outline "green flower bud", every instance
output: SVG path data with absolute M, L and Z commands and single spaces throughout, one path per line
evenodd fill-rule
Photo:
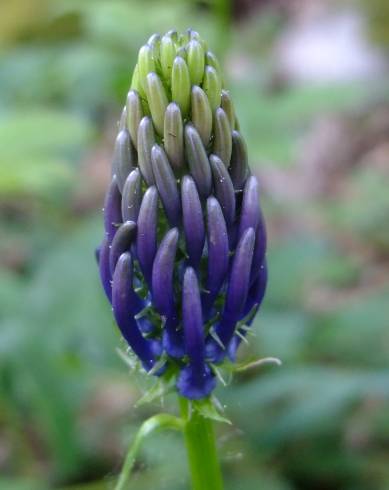
M 205 68 L 204 79 L 203 84 L 203 88 L 208 97 L 212 111 L 214 111 L 220 106 L 221 98 L 221 81 L 219 75 L 214 67 L 208 65 Z
M 212 113 L 208 98 L 204 91 L 196 85 L 192 87 L 191 98 L 191 111 L 192 121 L 198 132 L 200 136 L 205 147 L 207 147 L 209 142 L 212 131 Z
M 174 59 L 176 55 L 176 49 L 172 37 L 168 35 L 164 35 L 161 40 L 160 51 L 160 58 L 161 68 L 164 79 L 170 83 Z
M 143 45 L 139 52 L 138 59 L 138 63 L 139 83 L 142 87 L 147 94 L 147 75 L 151 72 L 156 72 L 156 68 L 153 53 L 153 49 L 148 45 Z
M 216 71 L 218 74 L 221 79 L 222 77 L 222 72 L 220 64 L 217 58 L 213 52 L 211 51 L 207 51 L 205 56 L 206 60 L 206 64 L 213 67 Z
M 219 107 L 215 112 L 214 129 L 215 138 L 214 140 L 213 153 L 219 157 L 223 161 L 224 165 L 228 168 L 230 164 L 232 146 L 231 135 L 231 129 L 227 114 L 223 109 Z
M 151 72 L 147 75 L 146 80 L 146 89 L 147 99 L 150 109 L 151 114 L 155 129 L 159 135 L 163 136 L 164 118 L 165 113 L 168 103 L 167 96 L 163 85 L 160 79 L 156 73 Z
M 225 90 L 222 90 L 221 97 L 221 106 L 222 108 L 225 112 L 227 114 L 231 129 L 236 129 L 235 126 L 235 122 L 236 118 L 233 104 L 229 91 Z
M 183 124 L 181 112 L 179 106 L 173 102 L 168 105 L 166 110 L 164 124 L 164 144 L 166 153 L 172 165 L 176 170 L 182 167 L 184 163 L 184 151 L 183 128 Z
M 190 91 L 191 87 L 188 67 L 186 63 L 183 58 L 177 56 L 174 61 L 173 65 L 171 86 L 172 92 L 172 100 L 176 102 L 180 107 L 183 117 L 184 117 L 188 114 L 190 105 Z
M 130 134 L 132 143 L 136 149 L 138 148 L 137 141 L 137 137 L 138 129 L 140 122 L 143 117 L 143 111 L 141 101 L 138 93 L 134 90 L 130 90 L 127 96 L 126 107 L 127 124 L 128 130 Z
M 204 51 L 201 44 L 195 40 L 191 40 L 188 46 L 187 53 L 187 61 L 190 75 L 191 83 L 194 85 L 200 85 L 202 81 L 204 73 L 205 58 L 204 57 Z

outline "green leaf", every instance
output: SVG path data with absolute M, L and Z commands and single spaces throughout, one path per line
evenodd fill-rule
M 210 397 L 212 398 L 208 398 L 200 400 L 196 400 L 192 402 L 193 408 L 197 410 L 203 417 L 219 422 L 230 424 L 232 422 L 221 413 L 221 406 L 215 397 Z

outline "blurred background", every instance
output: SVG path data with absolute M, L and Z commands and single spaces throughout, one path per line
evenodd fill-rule
M 0 490 L 101 490 L 111 488 L 127 447 L 141 421 L 161 409 L 158 403 L 135 408 L 145 383 L 132 375 L 115 350 L 122 345 L 99 281 L 93 252 L 102 235 L 101 210 L 118 119 L 139 48 L 153 32 L 191 27 L 199 31 L 222 59 L 227 81 L 249 149 L 251 165 L 261 180 L 263 204 L 268 223 L 270 280 L 267 297 L 254 325 L 256 334 L 240 354 L 246 359 L 278 355 L 283 361 L 282 367 L 265 367 L 238 375 L 228 389 L 218 389 L 218 396 L 233 424 L 217 427 L 227 490 L 389 490 L 389 4 L 386 0 L 352 1 L 298 0 L 172 1 L 130 0 L 2 0 L 0 7 Z M 182 490 L 188 489 L 186 461 L 180 436 L 166 433 L 151 437 L 142 450 L 130 488 Z M 164 400 L 164 410 L 176 410 L 174 397 Z

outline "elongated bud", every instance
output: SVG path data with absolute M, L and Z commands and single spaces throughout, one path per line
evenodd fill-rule
M 216 70 L 211 66 L 206 66 L 204 76 L 203 84 L 203 88 L 209 100 L 210 104 L 211 110 L 214 111 L 220 106 L 221 98 L 221 81 L 219 76 Z
M 226 278 L 229 261 L 229 249 L 227 229 L 220 204 L 216 198 L 210 197 L 207 201 L 207 233 L 208 255 L 208 263 L 207 272 L 206 291 L 203 297 L 205 313 L 208 316 L 210 309 Z
M 163 75 L 165 80 L 169 82 L 169 86 L 171 83 L 171 76 L 173 65 L 174 59 L 176 55 L 176 49 L 171 35 L 164 35 L 161 40 L 160 51 L 160 55 L 161 67 Z
M 163 135 L 164 119 L 165 112 L 168 104 L 168 100 L 166 95 L 165 90 L 160 79 L 157 74 L 152 72 L 147 75 L 146 80 L 146 90 L 147 98 L 154 126 L 158 134 L 162 136 Z
M 117 262 L 119 258 L 124 252 L 129 251 L 131 246 L 135 239 L 136 233 L 136 223 L 132 221 L 126 221 L 119 227 L 111 244 L 109 260 L 111 274 L 113 275 Z
M 259 193 L 258 182 L 255 176 L 252 176 L 247 179 L 244 190 L 239 229 L 239 236 L 242 236 L 245 231 L 250 227 L 255 230 L 259 221 L 260 217 L 259 198 Z
M 175 316 L 175 304 L 173 279 L 174 263 L 177 247 L 179 233 L 177 228 L 172 228 L 165 236 L 158 249 L 153 266 L 152 288 L 153 300 L 156 308 L 160 314 L 166 317 L 171 317 Z
M 198 283 L 195 271 L 190 267 L 185 270 L 183 285 L 183 295 L 182 300 L 184 333 L 185 343 L 185 350 L 189 360 L 189 364 L 181 370 L 180 374 L 177 381 L 177 387 L 181 395 L 189 399 L 200 399 L 206 397 L 212 392 L 216 385 L 215 378 L 209 367 L 205 364 L 204 357 L 204 334 L 202 312 Z
M 139 125 L 138 132 L 138 157 L 139 167 L 143 177 L 148 185 L 154 185 L 154 177 L 152 169 L 151 156 L 151 150 L 155 143 L 155 135 L 152 122 L 149 117 L 144 117 L 141 121 Z
M 137 256 L 139 263 L 147 282 L 151 283 L 151 277 L 152 267 L 157 247 L 157 221 L 158 199 L 158 193 L 156 188 L 152 185 L 145 193 L 142 200 L 137 223 L 137 241 L 136 245 L 137 251 Z
M 187 59 L 190 76 L 190 78 L 192 85 L 199 85 L 202 83 L 204 72 L 205 60 L 204 51 L 201 43 L 194 39 L 189 42 L 187 50 Z
M 207 51 L 206 54 L 206 64 L 211 67 L 214 68 L 221 80 L 222 74 L 222 72 L 220 64 L 217 58 L 213 52 L 211 51 Z
M 197 270 L 200 261 L 204 246 L 205 238 L 205 231 L 203 215 L 200 198 L 194 181 L 190 176 L 185 176 L 182 180 L 181 196 L 182 198 L 183 223 L 185 236 L 186 249 L 189 259 L 189 263 Z
M 265 261 L 265 257 L 267 242 L 267 235 L 266 228 L 262 213 L 260 213 L 259 219 L 256 230 L 255 245 L 254 249 L 251 276 L 250 280 L 251 284 L 256 280 L 262 268 Z
M 131 308 L 132 301 L 131 297 L 134 293 L 132 283 L 132 261 L 130 253 L 125 253 L 120 258 L 116 267 L 112 285 L 112 305 L 115 318 L 123 336 L 136 354 L 140 359 L 146 371 L 150 370 L 153 366 L 155 362 L 158 349 L 153 341 L 147 340 L 143 337 L 135 320 Z
M 208 196 L 210 194 L 212 185 L 212 179 L 209 161 L 204 147 L 199 134 L 192 124 L 187 124 L 184 129 L 185 143 L 185 149 L 186 159 L 188 163 L 192 177 L 196 183 L 199 193 L 203 198 Z
M 153 55 L 153 50 L 150 46 L 146 44 L 146 45 L 142 46 L 139 52 L 138 59 L 138 70 L 139 84 L 143 89 L 146 94 L 147 92 L 147 75 L 152 72 L 156 72 L 156 68 Z
M 152 55 L 155 65 L 157 69 L 160 68 L 160 53 L 161 37 L 159 34 L 155 33 L 149 39 L 147 43 L 147 45 L 151 47 L 152 51 Z
M 232 149 L 230 165 L 230 173 L 231 177 L 235 190 L 242 190 L 243 188 L 249 173 L 247 158 L 247 148 L 245 142 L 243 138 L 239 132 L 234 130 L 232 133 Z
M 141 182 L 141 178 L 140 173 L 138 167 L 128 175 L 128 176 L 124 185 L 123 189 L 121 202 L 122 216 L 123 221 L 131 221 L 136 222 L 138 217 L 140 205 L 142 199 Z
M 191 93 L 191 99 L 192 121 L 200 136 L 204 146 L 207 147 L 211 137 L 213 120 L 212 122 L 212 113 L 208 98 L 204 91 L 198 86 L 193 86 Z
M 231 130 L 235 129 L 235 113 L 233 103 L 229 93 L 227 90 L 222 90 L 221 95 L 221 108 L 224 110 L 227 115 L 230 125 Z
M 219 157 L 215 155 L 210 155 L 210 162 L 213 176 L 215 195 L 221 205 L 227 226 L 231 226 L 235 218 L 235 194 L 232 182 L 228 172 L 224 164 Z
M 218 342 L 212 337 L 208 340 L 207 347 L 207 357 L 217 363 L 221 362 L 227 353 L 227 348 L 233 336 L 237 321 L 241 315 L 246 301 L 250 283 L 250 275 L 255 236 L 253 228 L 249 228 L 240 238 L 233 260 L 227 289 L 226 300 L 222 317 L 214 332 Z
M 152 161 L 153 171 L 157 188 L 168 219 L 171 225 L 174 226 L 178 225 L 180 221 L 181 211 L 180 199 L 176 180 L 168 159 L 163 149 L 158 145 L 153 145 L 151 156 Z
M 136 164 L 136 154 L 130 140 L 130 136 L 128 130 L 121 130 L 118 135 L 116 139 L 112 167 L 112 174 L 115 174 L 117 178 L 117 183 L 120 191 L 122 191 L 125 181 L 129 173 L 132 171 Z
M 107 297 L 110 302 L 112 301 L 112 289 L 111 282 L 112 278 L 109 261 L 110 249 L 110 243 L 107 237 L 105 237 L 99 249 L 98 257 L 98 261 L 100 277 L 101 282 L 105 293 Z
M 179 106 L 173 102 L 168 105 L 165 113 L 164 128 L 164 144 L 166 153 L 173 168 L 177 170 L 183 167 L 184 163 L 184 147 L 183 122 L 181 112 Z
M 138 148 L 138 142 L 137 144 L 138 136 L 138 129 L 140 122 L 143 117 L 143 111 L 141 101 L 138 93 L 134 90 L 130 90 L 127 96 L 126 108 L 127 118 L 127 124 L 128 130 L 130 134 L 132 143 L 137 150 Z
M 153 301 L 156 308 L 163 317 L 165 322 L 164 326 L 163 345 L 168 354 L 174 358 L 181 358 L 184 354 L 184 347 L 182 333 L 178 328 L 178 318 L 175 306 L 176 301 L 174 295 L 174 265 L 179 234 L 176 227 L 168 231 L 160 245 L 153 265 L 152 286 L 152 291 Z
M 231 153 L 232 149 L 231 132 L 231 128 L 229 123 L 228 118 L 225 112 L 222 108 L 218 108 L 215 112 L 215 116 L 214 127 L 215 136 L 213 148 L 213 153 L 220 157 L 226 167 L 228 169 L 230 165 Z
M 181 112 L 184 117 L 188 114 L 190 103 L 190 93 L 191 87 L 188 67 L 184 59 L 180 56 L 176 56 L 173 64 L 172 75 L 171 90 L 172 88 L 172 100 L 178 104 L 180 108 Z
M 117 178 L 115 174 L 112 179 L 109 187 L 106 194 L 104 205 L 104 222 L 105 234 L 110 244 L 114 236 L 118 227 L 122 223 L 121 204 L 121 195 L 118 187 Z

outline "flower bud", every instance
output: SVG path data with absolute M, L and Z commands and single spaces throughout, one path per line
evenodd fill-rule
M 172 100 L 177 103 L 180 108 L 181 112 L 184 117 L 188 114 L 190 103 L 190 93 L 191 89 L 189 72 L 188 67 L 184 59 L 180 56 L 176 56 L 176 57 L 173 63 L 171 84 L 172 96 Z
M 104 202 L 104 236 L 97 254 L 101 282 L 122 335 L 146 371 L 170 382 L 173 376 L 177 391 L 189 400 L 209 397 L 216 385 L 216 365 L 235 361 L 238 347 L 263 299 L 267 282 L 266 247 L 266 229 L 259 202 L 260 196 L 258 180 L 250 173 L 245 142 L 239 130 L 230 93 L 222 88 L 222 72 L 216 57 L 208 48 L 197 32 L 189 29 L 183 35 L 171 30 L 163 36 L 155 35 L 140 49 L 125 107 L 122 112 L 113 157 L 111 179 Z

